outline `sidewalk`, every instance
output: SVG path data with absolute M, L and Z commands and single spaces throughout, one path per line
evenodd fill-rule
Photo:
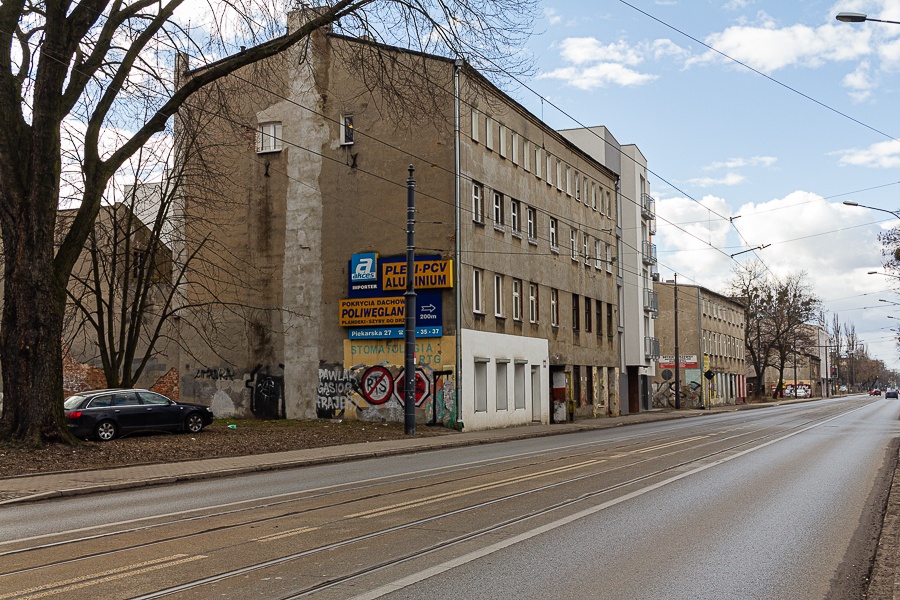
M 718 407 L 706 410 L 654 411 L 612 418 L 592 419 L 562 424 L 539 424 L 496 430 L 456 433 L 452 435 L 333 446 L 269 454 L 125 467 L 100 471 L 71 471 L 0 479 L 0 510 L 5 505 L 62 497 L 174 483 L 180 481 L 225 477 L 239 474 L 357 460 L 366 458 L 404 454 L 437 449 L 459 447 L 609 428 L 625 425 L 694 417 L 737 410 L 764 408 L 808 400 L 804 399 L 758 404 Z M 900 478 L 895 475 L 893 481 L 866 598 L 870 600 L 900 600 L 900 510 Z

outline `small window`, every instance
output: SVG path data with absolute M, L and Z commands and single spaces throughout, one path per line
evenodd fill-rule
M 518 236 L 521 232 L 520 213 L 520 202 L 516 200 L 512 200 L 510 206 L 511 228 L 513 234 Z
M 572 294 L 572 313 L 573 331 L 579 331 L 580 327 L 580 297 L 576 294 Z
M 480 223 L 484 223 L 484 190 L 481 184 L 473 182 L 472 193 L 472 205 L 473 221 Z
M 583 260 L 585 265 L 588 266 L 590 265 L 589 244 L 589 237 L 587 233 L 583 233 L 582 236 Z
M 499 127 L 499 154 L 502 158 L 506 158 L 508 154 L 507 139 L 507 130 L 506 126 L 501 124 Z
M 536 145 L 534 155 L 534 173 L 537 178 L 541 179 L 541 171 L 542 157 L 541 159 L 542 149 Z
M 551 217 L 549 221 L 550 233 L 550 245 L 552 250 L 558 250 L 558 232 L 557 219 Z
M 503 308 L 503 275 L 495 275 L 494 282 L 494 297 L 495 317 L 504 317 Z
M 559 323 L 559 312 L 558 299 L 559 293 L 557 289 L 551 289 L 550 303 L 551 319 L 551 326 L 558 327 Z
M 504 195 L 498 192 L 493 192 L 493 218 L 495 226 L 500 226 L 501 228 L 504 224 Z
M 595 183 L 591 183 L 591 203 L 592 209 L 596 211 L 598 209 L 597 202 L 597 189 Z
M 486 115 L 485 122 L 485 145 L 488 150 L 494 150 L 494 123 L 492 118 Z
M 537 214 L 535 208 L 527 207 L 527 234 L 529 240 L 537 240 Z
M 584 324 L 586 333 L 591 333 L 592 329 L 592 320 L 591 299 L 585 296 L 584 301 Z
M 473 109 L 471 113 L 471 137 L 473 141 L 478 142 L 480 141 L 479 128 L 480 115 L 476 109 Z
M 508 410 L 508 363 L 498 360 L 496 366 L 496 407 L 498 411 L 503 410 Z
M 531 148 L 529 140 L 524 140 L 523 144 L 522 161 L 522 165 L 525 170 L 526 171 L 530 172 L 531 168 L 530 164 L 531 156 Z
M 257 153 L 277 152 L 282 150 L 282 126 L 281 122 L 270 122 L 268 123 L 260 123 L 258 127 L 257 136 Z
M 573 261 L 578 261 L 577 238 L 577 232 L 573 228 L 570 232 L 570 237 L 571 257 Z
M 354 144 L 354 134 L 353 115 L 343 115 L 341 119 L 341 145 L 350 145 Z
M 513 321 L 522 321 L 522 281 L 518 279 L 513 279 Z
M 529 317 L 530 323 L 538 323 L 539 308 L 538 285 L 535 283 L 529 283 Z
M 473 272 L 473 311 L 480 314 L 483 313 L 483 272 L 479 269 L 475 269 Z
M 594 240 L 595 269 L 602 269 L 601 244 L 601 240 Z
M 596 331 L 597 337 L 602 336 L 603 332 L 602 311 L 602 303 L 599 299 L 594 302 L 595 306 L 595 313 Z

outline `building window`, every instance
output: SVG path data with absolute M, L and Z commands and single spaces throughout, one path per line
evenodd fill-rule
M 566 195 L 572 196 L 571 179 L 571 174 L 569 166 L 565 166 L 564 171 L 564 187 Z
M 522 281 L 518 279 L 513 279 L 513 317 L 514 321 L 522 321 Z
M 581 202 L 581 193 L 580 176 L 577 170 L 574 175 L 574 185 L 575 197 L 576 201 Z
M 584 320 L 585 332 L 590 333 L 592 329 L 592 316 L 591 299 L 585 296 L 584 303 Z
M 527 211 L 527 234 L 529 240 L 537 240 L 537 234 L 536 211 L 533 207 L 528 207 L 526 213 Z
M 473 311 L 476 313 L 483 314 L 483 272 L 479 269 L 474 269 L 473 274 Z
M 576 294 L 572 294 L 572 317 L 573 331 L 580 331 L 580 297 Z
M 499 153 L 502 158 L 506 158 L 508 154 L 507 139 L 507 130 L 506 126 L 501 124 L 499 127 Z
M 472 193 L 472 205 L 473 221 L 484 224 L 484 190 L 483 185 L 473 182 Z
M 558 289 L 551 289 L 550 303 L 551 321 L 551 326 L 558 327 L 559 325 L 558 298 Z
M 495 317 L 503 317 L 503 276 L 498 274 L 494 278 L 494 299 Z
M 534 173 L 537 178 L 541 179 L 541 166 L 542 162 L 541 157 L 541 147 L 535 147 L 534 158 Z
M 594 240 L 594 247 L 595 269 L 602 269 L 601 240 Z
M 611 304 L 607 304 L 607 326 L 606 328 L 607 332 L 607 336 L 611 338 L 614 334 L 613 323 L 613 307 Z
M 259 123 L 257 134 L 257 153 L 276 152 L 282 150 L 282 126 L 281 122 Z
M 562 161 L 558 158 L 556 160 L 556 184 L 557 190 L 562 191 L 563 187 L 563 183 L 562 179 L 563 179 Z
M 597 187 L 595 183 L 591 183 L 591 203 L 592 209 L 596 211 L 598 207 L 597 204 Z
M 605 245 L 606 257 L 606 269 L 608 273 L 612 273 L 613 269 L 612 268 L 613 261 L 612 260 L 612 247 L 609 243 Z
M 352 145 L 354 142 L 354 134 L 353 115 L 343 115 L 341 118 L 341 129 L 340 133 L 341 145 Z
M 529 140 L 524 140 L 523 145 L 522 161 L 522 165 L 525 170 L 526 171 L 530 172 L 531 146 Z
M 504 207 L 503 194 L 495 191 L 493 194 L 493 217 L 495 225 L 503 227 L 504 222 Z
M 534 283 L 529 283 L 529 319 L 531 323 L 538 323 L 539 307 L 538 286 Z
M 517 235 L 521 233 L 520 214 L 520 202 L 516 200 L 511 200 L 511 208 L 510 212 L 511 220 L 511 225 L 512 233 Z
M 546 155 L 546 172 L 545 170 L 546 180 L 547 184 L 552 186 L 553 172 L 553 158 L 549 151 Z
M 596 333 L 598 338 L 602 336 L 603 332 L 602 311 L 602 304 L 603 304 L 600 300 L 596 300 L 594 304 L 595 304 L 595 311 Z
M 493 120 L 490 116 L 486 116 L 485 121 L 486 125 L 485 138 L 485 145 L 488 150 L 494 150 L 494 125 Z
M 582 233 L 582 249 L 584 264 L 588 266 L 590 265 L 589 244 L 589 237 L 587 233 Z
M 549 222 L 550 224 L 550 242 L 551 250 L 558 251 L 558 232 L 557 219 L 551 217 Z
M 476 360 L 474 366 L 474 375 L 475 393 L 474 406 L 475 412 L 487 412 L 487 360 Z
M 520 144 L 519 139 L 519 135 L 515 131 L 512 135 L 511 144 L 512 142 L 511 155 L 511 159 L 514 164 L 519 165 L 519 148 Z
M 473 141 L 478 142 L 480 141 L 480 135 L 479 131 L 480 127 L 480 115 L 477 110 L 473 109 L 471 113 L 471 137 Z
M 508 362 L 497 361 L 496 368 L 496 406 L 497 410 L 508 410 Z
M 611 218 L 613 217 L 612 208 L 612 201 L 611 192 L 608 190 L 606 190 L 606 214 Z
M 573 228 L 570 232 L 570 237 L 571 257 L 573 261 L 578 261 L 577 238 L 577 232 Z
M 514 405 L 516 410 L 524 410 L 526 407 L 526 394 L 525 383 L 526 369 L 525 371 L 526 364 L 517 361 L 514 365 Z

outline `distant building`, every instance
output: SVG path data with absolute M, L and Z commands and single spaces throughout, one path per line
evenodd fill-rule
M 655 330 L 660 339 L 661 355 L 654 383 L 654 405 L 671 407 L 674 400 L 675 334 L 675 293 L 678 300 L 678 339 L 679 373 L 681 381 L 681 408 L 697 408 L 744 403 L 747 397 L 744 336 L 746 326 L 744 306 L 736 300 L 696 285 L 675 285 L 674 281 L 666 281 L 655 285 L 659 300 L 659 315 Z

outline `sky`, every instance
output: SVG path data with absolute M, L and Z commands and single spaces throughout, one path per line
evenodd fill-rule
M 900 21 L 900 0 L 849 0 L 838 2 L 807 0 L 546 0 L 529 47 L 537 72 L 511 95 L 555 129 L 605 125 L 621 144 L 636 144 L 648 161 L 650 193 L 656 200 L 658 232 L 655 238 L 660 276 L 722 292 L 737 263 L 758 258 L 777 276 L 804 271 L 814 293 L 822 300 L 829 326 L 835 313 L 844 324 L 852 324 L 870 356 L 883 360 L 889 368 L 900 369 L 895 330 L 900 330 L 900 278 L 868 272 L 885 272 L 878 234 L 900 223 L 889 211 L 900 212 L 900 24 L 838 22 L 838 12 L 858 12 L 875 19 Z M 843 205 L 844 200 L 881 210 Z

